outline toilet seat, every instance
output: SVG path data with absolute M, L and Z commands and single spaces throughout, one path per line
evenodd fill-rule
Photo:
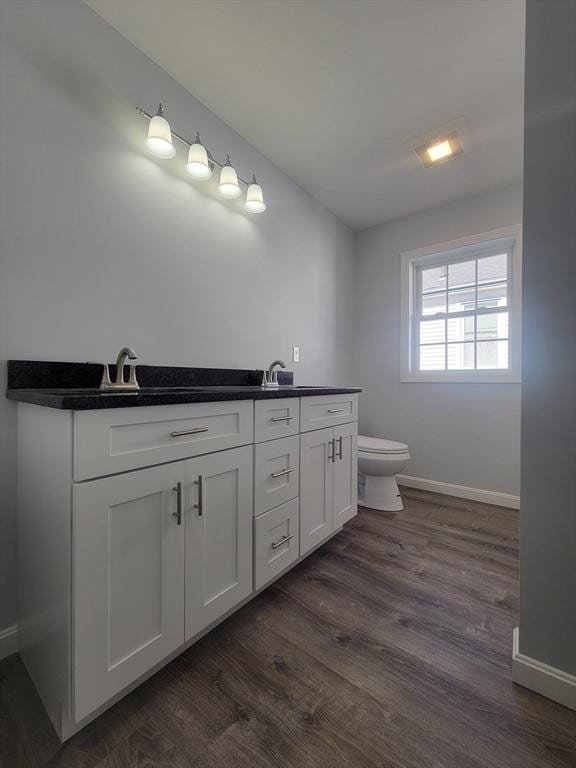
M 386 455 L 403 455 L 407 454 L 409 450 L 406 444 L 394 441 L 367 436 L 359 435 L 357 444 L 358 452 L 363 453 L 368 453 Z

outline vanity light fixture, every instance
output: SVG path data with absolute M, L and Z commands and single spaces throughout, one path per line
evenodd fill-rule
M 263 213 L 267 207 L 264 201 L 262 189 L 253 174 L 251 183 L 242 179 L 231 164 L 229 154 L 224 163 L 218 162 L 205 147 L 198 132 L 193 143 L 189 141 L 171 129 L 170 125 L 164 116 L 162 105 L 160 104 L 156 115 L 152 115 L 137 106 L 137 112 L 150 121 L 148 132 L 147 145 L 150 152 L 157 157 L 164 159 L 169 159 L 175 157 L 176 151 L 172 139 L 178 140 L 188 148 L 188 157 L 186 169 L 192 178 L 199 181 L 211 179 L 214 167 L 220 168 L 220 173 L 218 189 L 221 196 L 227 199 L 237 199 L 242 193 L 242 184 L 247 188 L 244 209 L 250 213 Z
M 228 199 L 235 199 L 241 195 L 241 189 L 238 183 L 237 173 L 231 164 L 229 155 L 228 155 L 225 163 L 221 169 L 220 176 L 219 191 L 222 196 Z
M 160 103 L 158 109 L 156 116 L 151 117 L 148 132 L 147 145 L 151 153 L 157 157 L 165 159 L 169 159 L 175 156 L 176 150 L 172 141 L 172 135 L 170 125 L 163 115 L 163 107 Z

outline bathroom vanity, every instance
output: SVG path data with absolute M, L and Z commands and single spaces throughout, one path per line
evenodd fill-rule
M 61 740 L 68 738 L 333 535 L 356 514 L 357 388 L 293 387 L 289 375 L 277 390 L 265 390 L 256 384 L 263 372 L 138 367 L 139 379 L 146 382 L 138 392 L 98 392 L 97 367 L 80 364 L 10 362 L 8 397 L 18 401 L 19 650 Z

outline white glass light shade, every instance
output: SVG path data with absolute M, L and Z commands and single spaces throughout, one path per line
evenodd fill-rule
M 219 191 L 222 196 L 229 199 L 235 199 L 241 195 L 241 189 L 238 183 L 238 178 L 235 170 L 231 165 L 227 164 L 222 167 L 220 175 Z
M 148 149 L 154 155 L 160 158 L 167 159 L 174 157 L 176 150 L 172 142 L 171 130 L 168 122 L 162 115 L 155 115 L 150 121 L 147 142 Z
M 246 199 L 244 205 L 245 210 L 252 213 L 263 213 L 266 209 L 266 205 L 263 200 L 263 196 L 262 189 L 254 178 L 247 190 Z
M 195 143 L 190 146 L 187 165 L 186 167 L 189 174 L 197 180 L 208 180 L 212 175 L 212 170 L 209 164 L 207 152 L 204 146 L 199 143 Z

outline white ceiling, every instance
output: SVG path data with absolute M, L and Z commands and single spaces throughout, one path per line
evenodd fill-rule
M 361 228 L 521 179 L 522 163 L 524 0 L 130 0 L 86 0 L 95 11 L 308 191 L 353 228 Z M 466 154 L 440 166 L 424 170 L 405 143 L 458 118 L 465 118 L 468 129 Z

